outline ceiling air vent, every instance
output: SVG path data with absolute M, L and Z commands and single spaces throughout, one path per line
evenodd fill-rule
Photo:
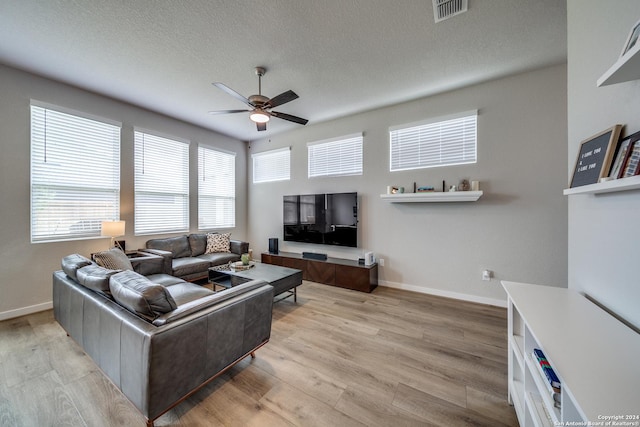
M 468 0 L 433 0 L 434 18 L 436 23 L 447 19 L 459 14 L 466 12 L 468 7 Z

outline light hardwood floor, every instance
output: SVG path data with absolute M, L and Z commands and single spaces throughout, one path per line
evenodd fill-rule
M 515 414 L 507 402 L 507 350 L 506 309 L 497 308 L 381 287 L 368 294 L 306 282 L 298 290 L 298 304 L 289 299 L 275 304 L 271 341 L 256 353 L 256 359 L 245 359 L 228 372 L 158 419 L 156 426 L 396 426 L 518 426 Z M 51 311 L 0 322 L 0 426 L 144 426 L 144 419 L 120 392 L 116 389 L 55 321 Z

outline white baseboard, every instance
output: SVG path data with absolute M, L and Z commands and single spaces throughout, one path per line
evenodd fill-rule
M 3 312 L 0 312 L 0 321 L 15 318 L 34 313 L 51 309 L 53 308 L 53 301 L 48 302 L 39 304 L 21 308 L 7 311 Z
M 507 303 L 506 299 L 504 300 L 489 298 L 466 294 L 436 289 L 413 285 L 410 285 L 394 282 L 379 280 L 378 284 L 381 286 L 411 291 L 426 294 L 444 297 L 482 304 L 505 308 L 507 307 Z

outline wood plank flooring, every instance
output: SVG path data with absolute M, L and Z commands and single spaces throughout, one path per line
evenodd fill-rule
M 498 308 L 382 287 L 369 294 L 307 282 L 298 288 L 298 303 L 288 299 L 275 304 L 271 341 L 256 353 L 256 359 L 245 359 L 228 372 L 158 419 L 156 426 L 476 426 L 518 426 L 515 414 L 507 402 L 507 347 L 506 310 Z M 144 426 L 144 419 L 57 324 L 51 310 L 15 319 L 0 322 L 0 426 Z

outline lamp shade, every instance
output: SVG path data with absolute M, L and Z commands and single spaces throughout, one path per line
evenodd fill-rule
M 125 234 L 125 221 L 121 220 L 122 221 L 102 221 L 101 228 L 101 236 L 116 237 L 121 236 Z

